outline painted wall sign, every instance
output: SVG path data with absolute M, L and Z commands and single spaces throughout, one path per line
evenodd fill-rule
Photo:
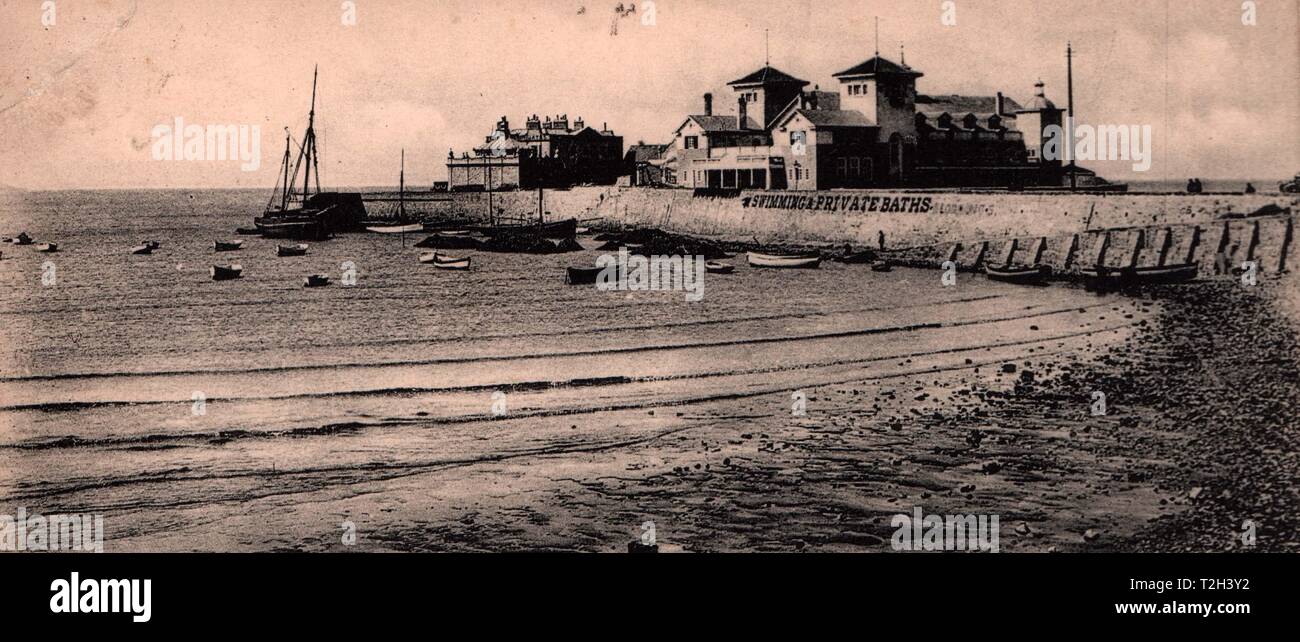
M 934 207 L 933 196 L 872 195 L 836 194 L 758 194 L 743 196 L 741 200 L 743 208 L 770 209 L 785 209 L 819 211 L 929 213 Z

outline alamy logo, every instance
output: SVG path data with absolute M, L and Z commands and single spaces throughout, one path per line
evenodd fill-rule
M 157 124 L 151 131 L 152 142 L 151 153 L 154 160 L 220 161 L 235 160 L 241 161 L 240 169 L 249 173 L 260 169 L 260 125 L 185 125 L 183 118 L 177 116 L 172 124 Z
M 72 572 L 69 579 L 56 579 L 49 586 L 53 594 L 50 600 L 50 610 L 54 613 L 130 613 L 134 622 L 148 622 L 151 618 L 151 580 L 125 579 L 79 579 L 79 572 Z
M 620 248 L 618 255 L 603 254 L 596 259 L 596 267 L 601 268 L 596 284 L 598 289 L 608 291 L 653 291 L 657 290 L 686 291 L 686 301 L 697 302 L 703 299 L 705 256 L 684 256 L 654 255 L 649 257 L 629 254 L 627 248 Z
M 892 518 L 891 524 L 895 529 L 891 542 L 893 549 L 898 551 L 915 550 L 933 551 L 940 550 L 962 550 L 999 552 L 999 515 L 924 515 L 921 507 L 915 507 L 912 515 L 898 514 Z
M 88 551 L 103 553 L 103 515 L 81 514 L 70 515 L 58 514 L 45 516 L 28 513 L 26 508 L 20 507 L 15 515 L 0 514 L 0 551 Z
M 1144 172 L 1150 170 L 1152 158 L 1152 129 L 1150 125 L 1097 125 L 1081 124 L 1076 127 L 1072 119 L 1067 117 L 1065 127 L 1053 124 L 1044 128 L 1045 143 L 1042 154 L 1046 160 L 1073 162 L 1077 160 L 1090 161 L 1108 161 L 1131 160 L 1133 171 Z M 1066 141 L 1067 132 L 1073 132 L 1073 140 Z

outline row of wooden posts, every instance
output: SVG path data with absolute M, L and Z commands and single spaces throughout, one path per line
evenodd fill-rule
M 1156 230 L 1154 247 L 1158 248 L 1157 266 L 1167 265 L 1169 253 L 1173 246 L 1173 234 L 1171 226 Z M 1287 267 L 1287 258 L 1293 238 L 1293 219 L 1288 215 L 1285 219 L 1285 231 L 1276 266 L 1278 272 L 1284 272 Z M 1136 267 L 1142 251 L 1146 248 L 1146 230 L 1139 227 L 1136 231 L 1137 236 L 1122 267 Z M 1120 230 L 1101 230 L 1101 240 L 1089 265 L 1104 265 L 1111 243 L 1111 232 Z M 1259 248 L 1261 220 L 1252 221 L 1244 261 L 1253 261 Z M 1201 242 L 1201 225 L 1193 225 L 1192 239 L 1180 264 L 1196 263 L 1196 253 Z M 1061 270 L 1069 270 L 1074 264 L 1081 245 L 1081 234 L 1075 233 L 1071 238 Z M 1019 247 L 1019 240 L 1014 238 L 1006 242 L 999 254 L 997 265 L 1010 265 Z M 1038 237 L 1030 249 L 1032 259 L 1027 265 L 1040 265 L 1048 242 L 1048 237 Z M 973 270 L 983 266 L 990 245 L 990 241 L 979 241 L 975 260 L 968 264 Z M 1215 256 L 1225 253 L 1231 241 L 1230 230 L 1231 221 L 1225 220 Z M 945 260 L 956 263 L 960 253 L 964 248 L 961 242 L 952 245 Z

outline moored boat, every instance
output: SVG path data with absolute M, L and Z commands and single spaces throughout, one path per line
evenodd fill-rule
M 833 261 L 849 264 L 869 264 L 875 261 L 876 257 L 876 252 L 869 250 L 853 253 L 848 253 L 832 258 Z
M 211 267 L 210 272 L 212 279 L 217 281 L 235 279 L 242 277 L 242 266 L 237 264 L 233 264 L 228 266 L 223 266 L 215 265 Z
M 151 254 L 154 248 L 147 244 L 144 244 L 131 248 L 131 254 L 138 255 L 146 255 Z
M 441 254 L 437 252 L 428 252 L 420 255 L 419 260 L 422 263 L 434 265 L 435 268 L 450 270 L 466 270 L 470 269 L 471 263 L 471 257 L 454 257 Z
M 364 203 L 357 193 L 321 192 L 319 167 L 320 161 L 314 128 L 314 113 L 316 90 L 316 75 L 314 71 L 311 105 L 306 129 L 296 162 L 292 161 L 293 141 L 286 128 L 286 145 L 275 188 L 261 216 L 254 219 L 256 232 L 267 238 L 281 238 L 303 240 L 326 240 L 335 232 L 352 230 L 365 215 Z M 240 233 L 248 231 L 241 228 Z
M 1113 268 L 1102 266 L 1096 266 L 1082 270 L 1086 285 L 1090 287 L 1125 287 L 1137 285 L 1175 283 L 1194 280 L 1198 274 L 1198 266 L 1194 263 L 1184 263 L 1171 265 L 1121 268 Z
M 56 243 L 45 243 L 37 245 L 36 249 L 39 252 L 43 252 L 48 253 L 57 252 L 59 248 Z
M 565 282 L 570 285 L 587 285 L 596 283 L 600 274 L 605 268 L 599 267 L 571 266 L 566 268 L 566 273 Z
M 986 276 L 991 280 L 1017 284 L 1042 284 L 1052 275 L 1051 266 L 1041 265 L 1007 265 L 999 266 L 985 265 Z
M 313 274 L 304 278 L 303 287 L 319 287 L 326 286 L 330 283 L 330 279 L 327 275 L 321 274 Z
M 11 239 L 12 243 L 16 245 L 30 245 L 33 243 L 33 239 L 25 232 L 20 232 L 17 236 Z
M 750 265 L 756 267 L 785 268 L 818 268 L 821 261 L 820 254 L 802 254 L 782 255 L 766 254 L 754 252 L 748 252 L 747 257 Z
M 281 257 L 298 256 L 306 255 L 308 248 L 308 244 L 296 244 L 288 246 L 282 245 L 277 245 L 277 256 Z
M 533 235 L 545 238 L 557 238 L 562 239 L 575 237 L 577 226 L 577 219 L 571 218 L 565 220 L 541 223 L 513 224 L 481 226 L 475 230 L 486 236 L 511 235 Z
M 236 251 L 242 249 L 243 241 L 235 240 L 237 241 L 214 241 L 214 250 L 219 252 L 224 251 Z
M 142 241 L 141 245 L 148 246 L 152 250 L 156 250 L 161 248 L 161 243 L 156 240 L 146 240 Z
M 871 271 L 884 273 L 885 272 L 891 272 L 893 267 L 892 263 L 886 259 L 872 263 L 870 266 Z
M 383 234 L 397 234 L 414 233 L 423 231 L 423 224 L 416 223 L 412 224 L 389 226 L 373 226 L 364 228 L 368 231 Z
M 706 261 L 705 266 L 706 273 L 721 274 L 729 274 L 733 272 L 735 268 L 734 265 L 727 263 L 715 261 Z

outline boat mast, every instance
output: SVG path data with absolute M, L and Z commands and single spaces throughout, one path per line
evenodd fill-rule
M 289 193 L 291 189 L 289 173 L 289 165 L 291 150 L 291 135 L 288 127 L 285 127 L 286 137 L 286 148 L 284 154 L 283 163 L 282 203 L 280 212 L 284 212 L 287 208 Z
M 318 68 L 314 66 L 313 77 L 313 84 L 311 104 L 311 108 L 309 112 L 309 121 L 304 143 L 305 164 L 303 197 L 305 205 L 309 192 L 311 168 L 313 164 L 315 143 L 314 126 L 314 109 L 316 94 L 317 76 Z
M 406 223 L 406 213 L 404 207 L 404 147 L 401 152 L 401 168 L 399 174 L 399 222 Z
M 1067 41 L 1067 127 L 1066 138 L 1069 155 L 1069 164 L 1070 188 L 1072 192 L 1077 188 L 1075 167 L 1074 146 L 1073 140 L 1074 134 L 1074 113 L 1072 67 L 1072 48 L 1071 43 Z
M 539 182 L 538 193 L 538 219 L 539 225 L 544 224 L 544 207 L 543 203 L 544 195 L 544 189 Z

